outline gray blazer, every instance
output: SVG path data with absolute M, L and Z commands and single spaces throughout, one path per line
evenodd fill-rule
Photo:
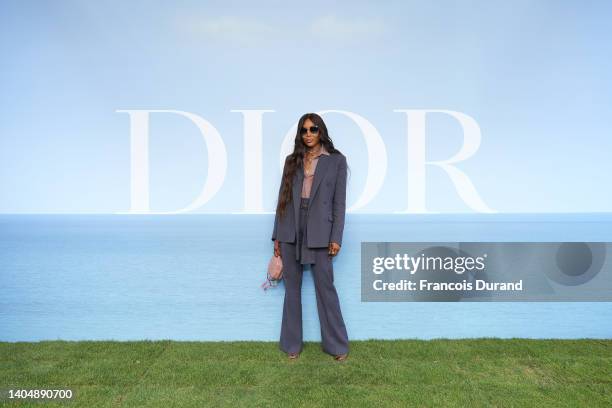
M 329 155 L 321 155 L 318 160 L 309 199 L 307 234 L 307 247 L 312 248 L 328 247 L 330 242 L 335 242 L 342 245 L 342 237 L 344 228 L 346 203 L 347 169 L 346 157 L 338 151 Z M 293 180 L 292 199 L 282 219 L 276 212 L 272 237 L 272 241 L 277 239 L 281 242 L 295 243 L 297 234 L 296 227 L 300 209 L 301 193 L 304 174 L 302 168 L 298 168 Z M 279 189 L 279 200 L 282 186 L 282 181 Z M 285 169 L 287 165 L 288 155 L 285 161 Z

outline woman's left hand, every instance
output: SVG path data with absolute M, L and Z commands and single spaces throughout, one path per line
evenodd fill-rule
M 340 250 L 340 246 L 341 247 L 338 243 L 334 242 L 330 242 L 329 245 L 329 250 L 328 254 L 332 256 L 336 256 Z

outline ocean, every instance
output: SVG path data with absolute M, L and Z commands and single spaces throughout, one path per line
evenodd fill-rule
M 271 238 L 273 215 L 211 214 L 165 215 L 16 215 L 0 215 L 0 341 L 77 340 L 128 340 L 159 339 L 211 341 L 254 340 L 277 341 L 279 337 L 284 293 L 283 284 L 264 292 L 260 287 L 273 249 Z M 612 302 L 361 302 L 360 251 L 362 241 L 416 242 L 507 241 L 559 242 L 570 241 L 612 241 L 612 214 L 349 214 L 346 219 L 342 250 L 334 260 L 334 279 L 350 339 L 418 339 L 492 337 L 553 338 L 612 338 Z M 310 269 L 304 271 L 302 299 L 305 341 L 320 341 L 320 333 L 313 282 Z

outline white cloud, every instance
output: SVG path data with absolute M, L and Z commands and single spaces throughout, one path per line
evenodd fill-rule
M 214 18 L 199 18 L 196 16 L 185 16 L 178 19 L 180 29 L 191 35 L 211 41 L 223 43 L 231 43 L 241 45 L 249 45 L 260 44 L 274 39 L 278 34 L 278 30 L 272 26 L 263 22 L 253 19 L 241 17 L 226 16 Z
M 381 18 L 355 19 L 341 18 L 331 15 L 315 17 L 310 24 L 306 24 L 302 27 L 296 27 L 294 23 L 275 22 L 274 24 L 250 17 L 224 16 L 205 18 L 190 15 L 181 17 L 176 20 L 180 30 L 197 39 L 216 42 L 222 44 L 247 45 L 262 45 L 285 41 L 296 42 L 318 40 L 324 45 L 353 44 L 360 44 L 366 41 L 378 39 L 385 34 L 387 27 Z
M 310 30 L 311 34 L 325 41 L 352 42 L 358 42 L 371 40 L 384 35 L 387 27 L 381 18 L 355 19 L 340 19 L 333 15 L 317 17 L 310 26 Z

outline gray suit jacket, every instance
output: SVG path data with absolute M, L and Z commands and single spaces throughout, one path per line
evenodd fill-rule
M 330 242 L 335 242 L 342 245 L 342 238 L 345 220 L 347 175 L 347 164 L 346 157 L 342 154 L 337 152 L 329 155 L 320 155 L 317 165 L 310 194 L 308 213 L 307 236 L 307 247 L 312 248 L 328 247 Z M 284 216 L 280 218 L 278 212 L 275 217 L 272 240 L 277 239 L 282 242 L 295 243 L 297 234 L 296 228 L 300 210 L 301 192 L 304 174 L 303 169 L 298 168 L 293 180 L 292 199 Z M 287 161 L 288 155 L 285 161 L 285 168 Z M 279 187 L 279 200 L 281 190 Z

